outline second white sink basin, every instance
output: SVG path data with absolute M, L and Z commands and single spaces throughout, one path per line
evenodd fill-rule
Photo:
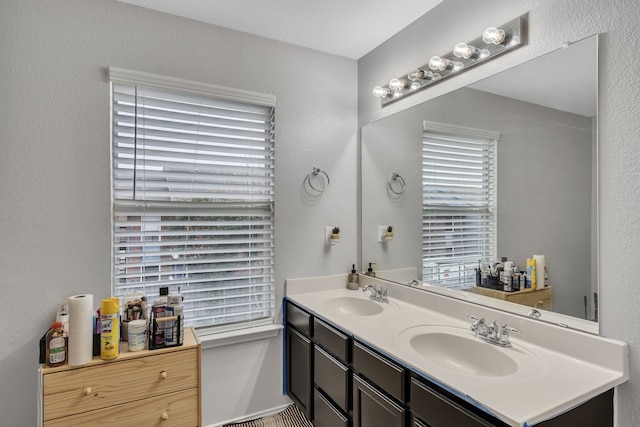
M 385 307 L 389 305 L 389 303 L 380 303 L 367 298 L 346 296 L 331 297 L 324 301 L 324 306 L 328 309 L 335 312 L 346 315 L 366 316 L 370 316 L 382 313 Z
M 511 348 L 504 348 L 481 340 L 474 336 L 472 332 L 467 329 L 449 326 L 431 325 L 426 325 L 407 329 L 400 334 L 399 339 L 422 358 L 429 362 L 460 374 L 487 377 L 505 377 L 519 375 L 530 378 L 531 374 L 541 374 L 545 371 L 543 362 L 532 353 L 516 345 Z

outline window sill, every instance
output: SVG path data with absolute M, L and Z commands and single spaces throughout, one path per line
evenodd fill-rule
M 200 336 L 201 348 L 204 349 L 214 348 L 237 344 L 247 342 L 271 338 L 278 336 L 283 328 L 283 326 L 278 324 L 270 324 L 272 325 L 267 325 L 232 331 L 205 335 Z

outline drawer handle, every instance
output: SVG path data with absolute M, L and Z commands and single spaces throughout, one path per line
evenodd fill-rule
M 166 379 L 168 375 L 166 371 L 162 371 L 160 374 L 160 378 L 162 379 Z
M 164 412 L 161 416 L 162 420 L 168 420 L 169 418 L 169 414 L 165 412 L 165 414 Z
M 90 395 L 92 391 L 91 387 L 86 387 L 84 390 L 84 394 L 85 396 L 89 396 Z

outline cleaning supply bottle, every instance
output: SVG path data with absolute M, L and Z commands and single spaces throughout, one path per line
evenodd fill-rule
M 101 301 L 100 314 L 101 319 L 100 352 L 101 359 L 108 360 L 117 358 L 119 354 L 119 341 L 120 337 L 119 322 L 120 302 L 119 298 L 108 298 Z
M 355 268 L 355 264 L 352 264 L 352 269 L 348 276 L 347 288 L 350 290 L 357 290 L 359 287 L 359 278 L 357 272 Z
M 63 328 L 62 322 L 54 322 L 51 327 L 46 336 L 46 363 L 48 367 L 56 367 L 65 364 L 67 360 L 67 350 L 66 335 Z
M 527 258 L 527 287 L 532 289 L 536 289 L 536 260 L 533 258 Z

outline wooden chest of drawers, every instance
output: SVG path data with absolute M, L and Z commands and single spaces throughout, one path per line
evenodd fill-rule
M 126 343 L 121 343 L 121 353 L 116 360 L 104 361 L 97 357 L 87 364 L 79 367 L 64 366 L 56 368 L 41 367 L 42 395 L 42 417 L 44 427 L 65 426 L 170 426 L 196 427 L 201 425 L 201 396 L 200 375 L 201 347 L 193 328 L 186 328 L 183 346 L 150 351 L 128 352 Z
M 520 304 L 546 310 L 551 310 L 551 287 L 548 286 L 540 289 L 524 289 L 520 291 L 508 292 L 480 287 L 477 286 L 471 289 L 475 293 L 495 298 Z

